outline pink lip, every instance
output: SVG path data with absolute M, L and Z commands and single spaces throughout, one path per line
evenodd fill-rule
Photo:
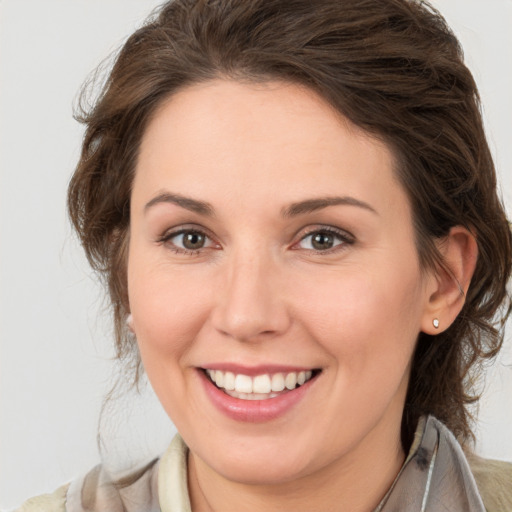
M 230 363 L 212 363 L 203 367 L 204 369 L 219 370 L 225 372 L 231 372 L 235 374 L 241 374 L 253 377 L 259 375 L 281 373 L 287 373 L 314 370 L 310 367 L 298 367 L 272 364 L 266 365 L 246 366 Z
M 317 379 L 314 377 L 303 385 L 290 391 L 284 393 L 274 398 L 263 400 L 245 400 L 232 397 L 227 394 L 215 386 L 205 374 L 203 370 L 198 369 L 198 374 L 201 380 L 207 395 L 215 407 L 227 416 L 237 421 L 243 422 L 260 423 L 272 420 L 284 415 L 302 400 Z M 263 373 L 277 373 L 275 372 L 270 372 L 267 365 Z M 236 373 L 244 373 L 240 371 Z M 257 375 L 262 373 L 254 373 Z

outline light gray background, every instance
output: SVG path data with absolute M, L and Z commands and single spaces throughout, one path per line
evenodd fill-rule
M 85 76 L 127 36 L 159 2 L 151 0 L 0 0 L 0 337 L 0 507 L 13 507 L 31 495 L 50 491 L 99 462 L 95 436 L 101 402 L 111 380 L 111 334 L 101 290 L 87 266 L 65 216 L 65 190 L 78 153 L 82 131 L 71 115 L 73 100 Z M 503 192 L 510 214 L 512 202 L 512 148 L 510 130 L 512 115 L 512 0 L 438 0 L 434 2 L 445 15 L 461 39 L 482 94 L 489 137 L 497 162 Z M 148 391 L 142 398 L 133 395 L 118 403 L 103 428 L 113 458 L 131 462 L 124 454 L 129 450 L 146 457 L 163 449 L 174 430 Z M 479 414 L 477 451 L 487 456 L 512 461 L 512 327 L 509 323 L 506 348 L 497 363 L 488 371 L 486 389 Z

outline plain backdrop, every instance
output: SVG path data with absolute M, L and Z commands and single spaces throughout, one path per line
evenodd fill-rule
M 0 508 L 12 508 L 31 495 L 51 491 L 100 462 L 96 439 L 101 401 L 111 382 L 111 329 L 102 292 L 86 263 L 69 226 L 65 211 L 66 187 L 78 155 L 82 129 L 72 118 L 72 104 L 81 84 L 92 69 L 124 40 L 159 2 L 147 0 L 0 0 L 0 353 Z M 468 63 L 481 89 L 488 133 L 497 164 L 502 190 L 510 215 L 512 203 L 512 148 L 510 130 L 512 115 L 512 0 L 438 0 L 433 3 L 443 12 L 463 43 Z M 128 451 L 145 458 L 164 449 L 174 430 L 148 389 L 139 396 L 133 393 L 113 406 L 101 427 L 112 458 L 129 464 Z M 477 451 L 489 457 L 512 460 L 512 327 L 509 323 L 506 345 L 500 358 L 487 372 L 485 391 L 479 411 Z

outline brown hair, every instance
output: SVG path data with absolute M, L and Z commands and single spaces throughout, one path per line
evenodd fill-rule
M 472 434 L 466 405 L 474 401 L 470 377 L 484 359 L 495 356 L 501 346 L 503 324 L 511 309 L 506 287 L 511 271 L 511 231 L 497 193 L 495 171 L 483 128 L 476 85 L 463 60 L 461 46 L 439 13 L 426 2 L 399 0 L 175 0 L 167 3 L 128 39 L 118 56 L 97 100 L 90 110 L 82 109 L 79 119 L 87 126 L 80 160 L 69 187 L 68 210 L 91 264 L 106 279 L 115 316 L 117 356 L 127 361 L 135 354 L 136 380 L 141 366 L 134 340 L 128 336 L 123 322 L 128 312 L 126 269 L 131 188 L 140 140 L 152 115 L 166 98 L 187 85 L 220 77 L 248 81 L 282 80 L 310 87 L 356 125 L 386 142 L 393 149 L 397 162 L 397 173 L 412 203 L 419 257 L 424 268 L 443 268 L 443 263 L 434 243 L 456 225 L 466 226 L 476 237 L 480 254 L 462 312 L 449 328 L 435 337 L 420 333 L 414 357 L 402 425 L 402 440 L 407 445 L 420 414 L 433 414 L 446 424 L 462 441 Z

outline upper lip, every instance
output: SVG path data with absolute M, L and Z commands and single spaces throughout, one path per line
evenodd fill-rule
M 225 372 L 231 372 L 235 374 L 243 374 L 251 377 L 266 374 L 287 373 L 305 371 L 312 371 L 319 368 L 308 366 L 297 366 L 273 364 L 264 364 L 252 366 L 247 366 L 233 363 L 229 363 L 215 363 L 207 364 L 201 367 L 202 369 L 219 370 Z

